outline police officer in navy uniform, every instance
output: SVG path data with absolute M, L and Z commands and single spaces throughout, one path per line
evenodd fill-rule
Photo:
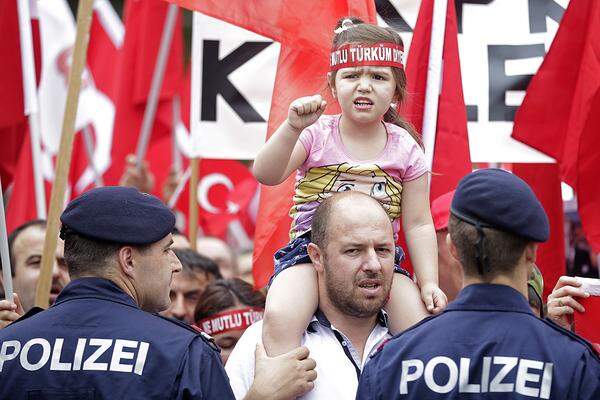
M 54 305 L 47 310 L 35 309 L 0 332 L 0 399 L 220 399 L 234 399 L 217 350 L 210 340 L 183 323 L 155 315 L 169 306 L 169 287 L 173 274 L 182 268 L 171 248 L 173 241 L 170 233 L 175 222 L 174 214 L 155 197 L 127 187 L 104 187 L 91 190 L 71 202 L 62 215 L 61 237 L 65 240 L 65 259 L 72 281 L 63 289 Z
M 551 322 L 537 318 L 529 308 L 527 300 L 527 280 L 535 259 L 538 244 L 549 238 L 549 224 L 543 208 L 527 184 L 516 176 L 500 169 L 484 169 L 469 174 L 460 181 L 452 202 L 448 241 L 452 253 L 462 264 L 464 271 L 464 285 L 456 300 L 440 315 L 428 318 L 390 340 L 367 364 L 360 380 L 357 399 L 581 399 L 600 399 L 600 360 L 585 340 Z

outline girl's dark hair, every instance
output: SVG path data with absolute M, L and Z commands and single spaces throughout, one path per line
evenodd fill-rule
M 196 306 L 194 314 L 194 320 L 197 321 L 221 312 L 226 309 L 239 305 L 243 305 L 251 307 L 261 308 L 265 308 L 265 297 L 263 293 L 254 289 L 252 285 L 238 278 L 232 278 L 230 279 L 220 279 L 208 285 L 202 294 L 201 298 Z
M 343 21 L 350 19 L 354 25 L 338 33 L 334 34 L 332 48 L 336 49 L 345 44 L 350 43 L 356 43 L 373 44 L 381 42 L 394 43 L 403 46 L 403 42 L 399 35 L 392 28 L 382 27 L 366 23 L 358 17 L 345 17 L 338 20 L 335 29 L 341 28 Z M 384 121 L 399 126 L 407 131 L 420 146 L 423 147 L 421 138 L 413 126 L 402 118 L 394 107 L 390 106 L 388 110 L 384 115 Z M 392 73 L 396 82 L 396 98 L 399 106 L 406 99 L 406 87 L 407 83 L 405 71 L 400 68 L 392 67 Z M 336 71 L 333 71 L 330 76 L 330 86 L 334 88 Z

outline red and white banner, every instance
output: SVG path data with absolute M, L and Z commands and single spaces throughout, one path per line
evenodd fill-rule
M 97 0 L 94 9 L 94 16 L 90 41 L 88 65 L 84 73 L 83 85 L 80 96 L 76 127 L 79 131 L 75 139 L 71 168 L 69 178 L 70 185 L 67 200 L 94 185 L 94 173 L 89 161 L 83 137 L 82 129 L 87 129 L 91 137 L 94 168 L 101 173 L 109 166 L 115 110 L 112 94 L 112 80 L 103 80 L 96 82 L 91 71 L 101 71 L 109 69 L 117 54 L 123 38 L 123 25 L 107 0 Z M 46 185 L 47 200 L 49 200 L 50 187 L 54 177 L 54 165 L 59 146 L 70 65 L 70 57 L 75 39 L 75 20 L 65 0 L 49 0 L 38 3 L 42 64 L 38 93 L 42 133 L 42 171 Z M 9 232 L 26 221 L 36 218 L 33 185 L 33 176 L 30 138 L 27 137 L 21 149 L 15 175 L 15 181 L 7 211 L 7 224 Z M 96 49 L 104 49 L 101 55 L 97 54 Z
M 197 322 L 197 326 L 209 335 L 215 335 L 233 331 L 244 331 L 252 324 L 263 319 L 264 310 L 252 308 L 249 307 L 220 313 L 208 317 Z
M 258 183 L 246 166 L 237 160 L 223 160 L 201 159 L 199 169 L 199 179 L 197 191 L 197 201 L 199 208 L 199 218 L 198 223 L 204 235 L 219 237 L 226 240 L 230 235 L 246 235 L 248 241 L 253 237 L 256 215 L 252 210 L 252 205 L 257 194 Z M 179 218 L 179 227 L 183 230 L 187 230 L 189 205 L 189 184 L 181 193 L 175 207 L 186 218 Z M 244 232 L 232 232 L 232 225 L 236 225 Z

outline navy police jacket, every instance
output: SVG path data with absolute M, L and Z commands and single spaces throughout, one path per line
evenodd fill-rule
M 550 322 L 537 318 L 531 311 L 523 295 L 507 285 L 474 284 L 463 289 L 456 300 L 450 303 L 445 311 L 438 316 L 429 318 L 391 339 L 366 365 L 360 379 L 357 399 L 523 399 L 600 400 L 600 361 L 589 344 L 582 339 Z
M 216 347 L 191 328 L 183 324 L 140 310 L 132 298 L 111 281 L 98 278 L 82 278 L 73 281 L 63 289 L 52 308 L 37 313 L 32 312 L 0 331 L 0 399 L 87 400 L 110 399 L 234 399 Z

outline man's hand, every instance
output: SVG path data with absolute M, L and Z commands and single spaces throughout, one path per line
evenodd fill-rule
M 176 169 L 171 169 L 167 178 L 164 182 L 162 189 L 163 203 L 168 204 L 172 197 L 178 185 L 180 180 L 181 180 L 182 174 L 175 170 Z
M 139 168 L 138 167 L 135 155 L 131 154 L 126 157 L 126 164 L 124 173 L 120 180 L 119 185 L 137 188 L 140 192 L 151 193 L 154 187 L 154 177 L 149 168 L 147 161 L 143 161 Z
M 573 315 L 576 310 L 580 312 L 585 312 L 584 307 L 574 298 L 587 298 L 590 294 L 586 292 L 581 288 L 582 284 L 579 280 L 573 277 L 561 276 L 548 298 L 547 307 L 547 315 L 551 320 L 567 330 L 571 330 L 573 319 Z
M 0 300 L 0 328 L 4 328 L 21 317 L 24 313 L 23 308 L 17 294 L 14 292 L 14 304 L 6 300 Z
M 275 357 L 268 357 L 262 344 L 258 344 L 255 353 L 255 372 L 254 381 L 244 400 L 282 400 L 293 399 L 306 393 L 313 389 L 315 380 L 317 376 L 315 369 L 316 363 L 313 359 L 309 358 L 309 351 L 306 347 L 302 346 L 282 355 Z

